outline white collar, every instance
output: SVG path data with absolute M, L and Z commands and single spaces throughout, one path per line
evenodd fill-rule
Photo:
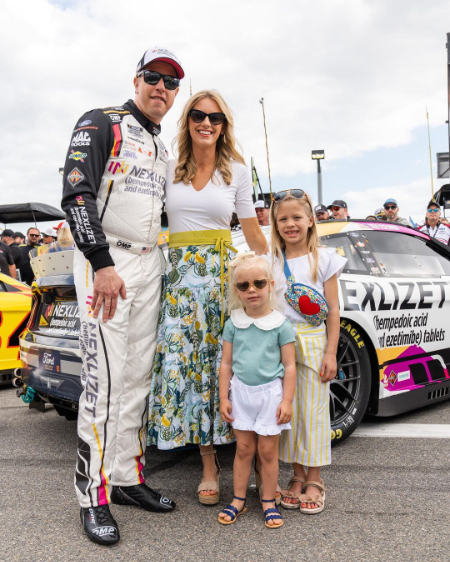
M 263 317 L 254 319 L 248 316 L 243 308 L 239 308 L 231 311 L 231 321 L 236 328 L 246 329 L 253 324 L 257 327 L 262 330 L 268 331 L 281 326 L 286 319 L 286 318 L 281 312 L 274 310 L 269 314 Z

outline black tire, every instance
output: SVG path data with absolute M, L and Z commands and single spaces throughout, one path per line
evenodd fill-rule
M 341 324 L 337 355 L 337 376 L 330 384 L 330 409 L 332 446 L 338 444 L 352 434 L 361 421 L 367 408 L 371 389 L 371 364 L 369 350 L 358 326 L 344 319 Z

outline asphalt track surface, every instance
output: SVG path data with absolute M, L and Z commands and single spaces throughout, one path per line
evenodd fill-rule
M 327 486 L 325 510 L 322 514 L 306 516 L 297 511 L 282 511 L 286 523 L 278 531 L 265 528 L 255 487 L 248 491 L 248 512 L 232 526 L 220 526 L 217 521 L 218 507 L 199 506 L 195 492 L 201 475 L 200 458 L 195 450 L 160 452 L 153 448 L 147 451 L 146 479 L 149 484 L 177 501 L 177 510 L 168 514 L 152 514 L 128 506 L 111 506 L 120 527 L 122 539 L 118 545 L 108 548 L 98 546 L 88 541 L 82 531 L 73 483 L 76 442 L 76 424 L 61 418 L 51 407 L 44 413 L 32 410 L 16 397 L 13 388 L 0 388 L 0 515 L 1 519 L 0 560 L 16 561 L 76 560 L 101 561 L 204 561 L 208 560 L 233 561 L 286 560 L 323 561 L 442 561 L 450 559 L 450 485 L 450 439 L 421 437 L 408 437 L 353 437 L 333 449 L 333 464 L 322 471 Z M 450 425 L 450 401 L 381 422 L 393 424 L 445 424 Z M 221 479 L 221 507 L 232 498 L 233 446 L 220 447 Z M 289 465 L 282 465 L 280 482 L 285 485 L 289 479 Z

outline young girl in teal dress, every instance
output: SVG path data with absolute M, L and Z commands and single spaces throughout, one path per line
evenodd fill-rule
M 290 322 L 275 307 L 275 295 L 273 278 L 269 262 L 251 252 L 237 255 L 231 263 L 230 304 L 231 316 L 226 322 L 223 334 L 223 353 L 219 376 L 220 412 L 223 419 L 232 425 L 237 442 L 233 473 L 234 489 L 234 500 L 220 512 L 218 520 L 223 525 L 233 524 L 238 516 L 246 512 L 245 501 L 253 457 L 258 453 L 261 466 L 260 470 L 262 482 L 261 495 L 266 526 L 272 529 L 280 527 L 284 522 L 275 504 L 275 495 L 278 479 L 278 447 L 281 431 L 290 428 L 295 381 L 295 366 L 294 335 Z

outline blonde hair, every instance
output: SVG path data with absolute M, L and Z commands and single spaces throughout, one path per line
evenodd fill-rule
M 215 169 L 221 173 L 226 184 L 230 185 L 232 177 L 231 161 L 236 161 L 245 165 L 244 159 L 236 147 L 236 144 L 240 147 L 234 135 L 234 123 L 232 114 L 230 108 L 220 94 L 214 90 L 202 90 L 190 97 L 183 109 L 182 114 L 178 122 L 178 136 L 173 140 L 172 146 L 174 153 L 178 152 L 178 163 L 175 170 L 174 183 L 182 182 L 186 184 L 193 180 L 196 174 L 197 170 L 196 162 L 193 155 L 192 148 L 192 140 L 189 131 L 188 120 L 189 122 L 189 112 L 202 99 L 208 98 L 216 102 L 220 109 L 226 117 L 222 127 L 222 132 L 217 140 L 216 147 Z
M 230 263 L 230 282 L 229 289 L 228 312 L 231 313 L 231 311 L 243 307 L 242 301 L 240 299 L 235 285 L 238 273 L 244 269 L 249 269 L 253 267 L 257 267 L 262 269 L 267 279 L 272 282 L 273 280 L 273 273 L 269 263 L 263 258 L 252 251 L 238 253 Z M 269 304 L 272 309 L 276 310 L 279 308 L 277 302 L 275 291 L 275 288 L 271 282 L 269 289 Z
M 270 209 L 271 234 L 272 242 L 272 257 L 273 263 L 277 257 L 283 266 L 284 261 L 283 252 L 285 249 L 285 243 L 278 230 L 277 225 L 277 217 L 279 206 L 288 201 L 294 201 L 303 207 L 308 218 L 313 218 L 311 226 L 308 227 L 307 242 L 308 259 L 312 272 L 312 277 L 314 284 L 317 280 L 319 261 L 319 254 L 318 250 L 320 246 L 319 238 L 316 225 L 314 218 L 312 206 L 306 192 L 301 199 L 292 196 L 288 190 L 288 194 L 280 201 L 272 201 Z M 311 253 L 312 255 L 312 264 L 311 261 Z

